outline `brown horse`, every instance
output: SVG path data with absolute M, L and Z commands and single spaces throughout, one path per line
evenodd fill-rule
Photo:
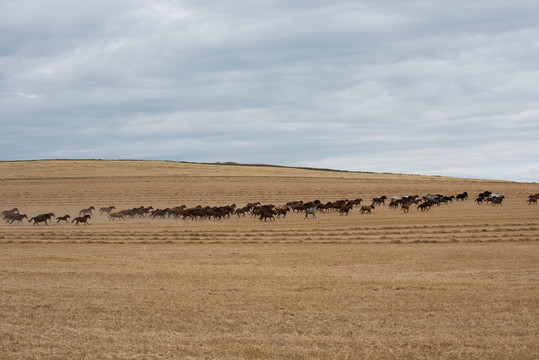
M 286 206 L 281 206 L 283 207 L 277 207 L 276 210 L 277 214 L 277 218 L 280 218 L 281 215 L 283 215 L 283 218 L 286 218 L 286 214 L 291 210 Z
M 47 214 L 42 214 L 34 217 L 29 220 L 28 222 L 30 222 L 34 221 L 34 226 L 37 225 L 39 225 L 40 222 L 45 222 L 45 223 L 48 227 L 48 221 L 52 220 L 50 219 L 55 216 L 54 213 L 49 213 Z
M 19 213 L 11 215 L 11 216 L 7 221 L 11 224 L 12 224 L 16 221 L 22 224 L 22 219 L 27 218 L 27 215 L 25 214 L 17 214 Z
M 1 216 L 7 221 L 9 221 L 9 219 L 12 215 L 19 214 L 19 210 L 16 208 L 12 208 L 14 209 L 2 211 Z
M 344 215 L 348 216 L 349 211 L 352 209 L 353 205 L 351 204 L 344 204 L 339 207 L 338 210 L 341 216 Z
M 81 217 L 77 217 L 75 218 L 70 222 L 76 222 L 75 226 L 76 225 L 79 225 L 79 223 L 84 223 L 84 225 L 89 225 L 88 220 L 89 218 L 90 220 L 91 216 L 90 214 L 87 214 Z
M 537 195 L 530 195 L 528 201 L 528 205 L 531 205 L 532 203 L 536 205 L 537 205 L 537 201 L 539 197 L 539 194 L 535 194 Z
M 378 205 L 382 204 L 385 205 L 385 200 L 388 198 L 384 195 L 380 197 L 376 197 L 372 199 L 372 205 Z
M 115 219 L 125 219 L 124 214 L 121 212 L 111 212 L 109 215 L 109 220 L 115 221 L 113 220 Z
M 272 210 L 263 208 L 259 213 L 259 220 L 262 221 L 262 219 L 266 222 L 267 219 L 270 219 L 270 223 L 272 220 L 275 221 L 275 216 L 274 218 L 275 212 Z
M 65 216 L 57 217 L 56 216 L 57 222 L 58 224 L 61 221 L 66 221 L 64 222 L 68 223 L 68 220 L 67 219 L 71 217 L 68 215 L 63 215 Z
M 235 213 L 239 218 L 241 214 L 244 218 L 245 217 L 245 213 L 249 211 L 250 210 L 247 206 L 242 208 L 236 209 L 235 208 Z
M 247 203 L 246 207 L 250 209 L 248 211 L 253 208 L 255 208 L 259 205 L 261 205 L 261 203 L 259 202 L 255 202 L 251 203 Z
M 430 202 L 425 202 L 417 206 L 417 209 L 420 209 L 422 212 L 430 210 L 431 205 L 432 206 Z
M 363 214 L 370 214 L 373 209 L 375 209 L 375 206 L 373 205 L 363 205 L 360 209 L 360 213 Z
M 501 205 L 502 205 L 502 203 L 505 198 L 506 197 L 502 195 L 502 196 L 497 197 L 493 198 L 488 198 L 487 201 L 488 203 L 489 201 L 492 206 Z
M 405 203 L 402 203 L 401 205 L 401 209 L 405 212 L 403 213 L 408 213 L 410 208 L 411 203 L 409 202 Z

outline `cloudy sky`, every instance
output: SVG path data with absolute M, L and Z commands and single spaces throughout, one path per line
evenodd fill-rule
M 412 1 L 234 0 L 151 0 L 77 1 L 1 0 L 0 11 L 0 160 L 67 158 L 152 159 L 204 162 L 227 161 L 367 171 L 441 175 L 539 182 L 539 6 L 535 0 Z

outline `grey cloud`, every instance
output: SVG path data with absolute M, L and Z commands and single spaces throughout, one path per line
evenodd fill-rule
M 539 175 L 533 154 L 537 153 L 539 102 L 538 92 L 539 70 L 535 60 L 539 54 L 538 7 L 531 1 L 503 2 L 481 1 L 468 2 L 280 1 L 127 1 L 78 3 L 25 1 L 0 3 L 0 102 L 2 159 L 65 157 L 133 158 L 199 161 L 228 161 L 333 167 L 344 169 L 469 176 L 535 180 Z

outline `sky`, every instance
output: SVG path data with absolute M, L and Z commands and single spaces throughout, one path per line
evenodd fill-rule
M 361 171 L 433 175 L 539 182 L 539 5 L 536 1 L 466 0 L 413 1 L 235 0 L 153 0 L 77 1 L 1 0 L 0 11 L 0 160 L 63 159 L 133 159 L 270 164 Z

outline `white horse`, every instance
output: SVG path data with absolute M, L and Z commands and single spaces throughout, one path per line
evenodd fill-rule
M 316 206 L 305 210 L 305 219 L 307 219 L 309 214 L 310 214 L 314 217 L 312 218 L 316 218 L 315 211 L 316 213 L 317 208 Z

